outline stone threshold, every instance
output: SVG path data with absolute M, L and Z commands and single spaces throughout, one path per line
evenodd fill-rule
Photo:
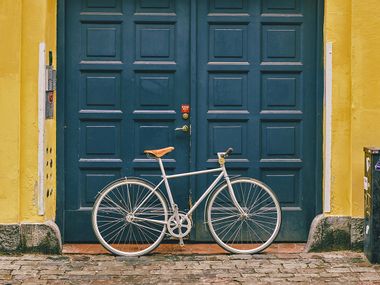
M 169 243 L 163 243 L 156 249 L 151 254 L 177 254 L 186 255 L 197 254 L 202 255 L 225 254 L 229 253 L 216 244 L 212 243 L 186 243 L 182 248 L 179 244 Z M 111 254 L 106 250 L 99 244 L 64 244 L 62 253 L 67 254 Z M 306 243 L 273 243 L 270 247 L 263 251 L 263 253 L 300 253 L 304 252 L 305 247 Z

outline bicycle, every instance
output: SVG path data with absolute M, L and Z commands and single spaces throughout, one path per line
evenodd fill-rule
M 148 181 L 138 178 L 123 178 L 112 182 L 102 189 L 94 204 L 92 215 L 92 224 L 95 235 L 104 248 L 116 255 L 137 256 L 147 254 L 156 248 L 167 234 L 179 240 L 180 245 L 184 244 L 183 239 L 190 234 L 192 226 L 191 215 L 204 199 L 208 197 L 205 210 L 205 216 L 211 235 L 220 246 L 231 253 L 254 254 L 266 249 L 277 237 L 281 224 L 281 209 L 277 197 L 268 186 L 256 179 L 239 177 L 230 179 L 225 166 L 225 160 L 233 151 L 232 147 L 224 152 L 217 153 L 219 168 L 170 175 L 166 175 L 165 169 L 162 161 L 163 156 L 174 150 L 174 146 L 161 149 L 144 151 L 147 156 L 157 160 L 162 174 L 162 181 L 155 186 Z M 186 176 L 206 174 L 215 172 L 221 172 L 187 213 L 180 211 L 173 198 L 168 180 Z M 159 188 L 163 184 L 165 185 L 168 201 Z M 224 178 L 224 183 L 218 183 Z

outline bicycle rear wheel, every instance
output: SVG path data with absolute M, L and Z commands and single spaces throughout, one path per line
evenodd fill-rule
M 231 181 L 232 186 L 237 200 L 245 214 L 241 214 L 232 201 L 227 185 L 226 183 L 217 188 L 210 198 L 206 209 L 208 222 L 207 220 L 208 227 L 213 237 L 218 244 L 229 252 L 234 253 L 253 254 L 261 251 L 268 247 L 277 237 L 281 224 L 281 209 L 277 197 L 269 187 L 263 183 L 257 180 L 249 178 L 239 178 Z
M 93 206 L 92 219 L 92 224 L 94 232 L 100 243 L 108 250 L 114 254 L 126 256 L 140 256 L 148 253 L 157 247 L 165 235 L 168 216 L 166 201 L 159 191 L 153 191 L 154 189 L 150 184 L 138 179 L 126 179 L 115 182 L 103 189 Z

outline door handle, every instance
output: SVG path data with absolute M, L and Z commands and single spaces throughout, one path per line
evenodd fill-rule
M 175 128 L 175 131 L 189 132 L 190 131 L 190 127 L 187 125 L 183 125 L 183 126 L 179 128 Z

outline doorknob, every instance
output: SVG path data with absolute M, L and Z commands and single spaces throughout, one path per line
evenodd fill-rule
M 175 128 L 175 131 L 189 132 L 190 131 L 190 127 L 187 125 L 183 125 L 183 126 L 179 128 Z

